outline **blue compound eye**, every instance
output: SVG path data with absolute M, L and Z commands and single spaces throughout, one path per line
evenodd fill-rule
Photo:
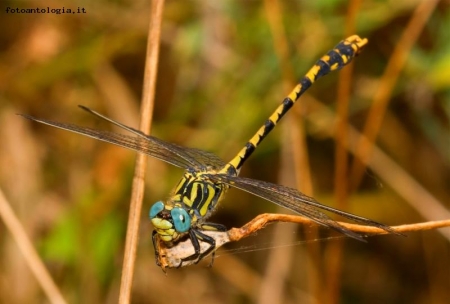
M 152 205 L 151 209 L 150 207 L 149 215 L 150 219 L 151 219 L 155 218 L 157 214 L 161 212 L 165 207 L 161 200 L 159 201 Z
M 176 231 L 181 233 L 184 232 L 188 231 L 190 228 L 191 221 L 189 216 L 186 210 L 177 207 L 171 210 L 171 214 L 172 218 Z

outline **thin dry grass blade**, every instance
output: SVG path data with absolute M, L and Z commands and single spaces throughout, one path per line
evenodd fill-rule
M 20 249 L 28 265 L 47 296 L 51 303 L 60 304 L 67 303 L 46 268 L 32 244 L 23 226 L 10 206 L 3 193 L 0 188 L 0 216 Z
M 119 299 L 119 303 L 125 304 L 130 302 L 133 277 L 136 258 L 136 253 L 138 242 L 138 236 L 144 190 L 144 181 L 145 169 L 147 162 L 146 156 L 138 153 L 136 161 L 131 198 L 125 249 L 122 275 Z M 159 47 L 164 0 L 153 0 L 152 4 L 147 49 L 147 53 L 144 78 L 143 93 L 141 108 L 141 115 L 140 130 L 148 134 L 150 131 L 156 85 L 157 70 L 159 51 Z
M 299 189 L 303 192 L 312 195 L 312 185 L 307 152 L 304 136 L 303 126 L 303 122 L 296 123 L 295 116 L 289 116 L 283 128 L 282 153 L 280 176 L 280 180 L 285 176 L 283 184 L 291 184 Z M 264 276 L 261 283 L 258 294 L 258 303 L 285 303 L 285 293 L 284 289 L 289 276 L 289 270 L 292 266 L 293 256 L 293 248 L 282 251 L 272 250 L 269 256 Z M 290 53 L 282 16 L 283 16 L 283 7 L 279 0 L 265 0 L 264 6 L 270 30 L 272 34 L 273 43 L 281 69 L 285 86 L 285 91 L 290 90 L 296 83 L 293 69 L 290 63 Z M 277 226 L 274 232 L 273 240 L 282 239 L 286 242 L 293 242 L 293 235 L 287 232 L 288 226 Z M 318 291 L 319 282 L 311 280 L 314 291 Z M 292 178 L 285 177 L 295 175 L 295 182 L 292 182 Z M 320 292 L 315 292 L 316 297 L 320 295 Z M 289 171 L 294 164 L 294 169 Z M 300 117 L 296 120 L 302 120 Z
M 340 138 L 335 143 L 335 162 L 334 185 L 335 207 L 342 210 L 346 210 L 348 206 L 349 187 L 348 170 L 348 162 L 349 164 L 348 152 L 345 146 L 348 140 L 347 135 L 349 105 L 351 92 L 353 69 L 353 63 L 340 71 L 338 78 L 338 86 L 336 104 L 337 110 L 337 114 L 340 118 L 337 124 L 336 133 L 336 138 Z M 327 274 L 327 294 L 326 302 L 331 303 L 337 303 L 340 298 L 342 260 L 344 249 L 344 238 L 341 241 L 333 242 L 326 246 L 325 259 Z M 356 20 L 361 4 L 361 0 L 353 0 L 349 2 L 346 18 L 345 31 L 345 38 L 357 32 L 356 25 Z
M 358 144 L 357 153 L 360 157 L 355 159 L 352 165 L 351 172 L 352 189 L 356 189 L 359 185 L 363 176 L 365 167 L 370 160 L 377 135 L 379 131 L 393 90 L 410 51 L 422 31 L 435 8 L 439 0 L 431 0 L 427 1 L 421 1 L 414 13 L 408 25 L 405 29 L 395 48 L 382 77 L 371 107 L 368 118 L 364 127 L 363 135 L 366 139 L 361 138 Z

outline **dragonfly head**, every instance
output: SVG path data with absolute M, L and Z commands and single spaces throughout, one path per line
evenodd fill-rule
M 165 205 L 162 201 L 157 201 L 150 209 L 149 216 L 152 223 L 156 231 L 164 242 L 169 242 L 176 241 L 177 239 L 191 228 L 191 218 L 186 210 L 180 207 L 169 207 Z

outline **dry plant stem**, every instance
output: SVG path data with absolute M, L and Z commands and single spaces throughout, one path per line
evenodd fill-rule
M 267 224 L 275 222 L 283 222 L 296 223 L 306 225 L 316 225 L 313 221 L 303 217 L 294 215 L 274 214 L 267 213 L 259 215 L 242 227 L 240 228 L 233 228 L 228 231 L 230 241 L 238 241 L 241 239 L 253 234 L 259 230 L 264 228 Z M 450 227 L 450 219 L 445 220 L 425 222 L 423 223 L 418 223 L 395 226 L 390 226 L 393 230 L 400 233 L 426 230 Z M 382 229 L 376 227 L 353 224 L 342 222 L 337 222 L 342 226 L 352 231 L 362 233 L 372 234 L 376 235 L 381 234 L 390 234 Z
M 269 255 L 261 282 L 255 296 L 257 300 L 255 302 L 260 304 L 271 303 L 284 303 L 286 281 L 294 258 L 294 247 L 283 251 L 272 250 Z M 304 134 L 300 131 L 294 132 L 301 128 L 295 122 L 294 116 L 288 116 L 282 128 L 283 135 L 281 141 L 283 158 L 281 159 L 280 168 L 279 179 L 283 180 L 283 176 L 290 175 L 288 176 L 296 175 L 296 184 L 300 185 L 298 172 L 291 172 L 299 170 L 300 164 L 306 164 L 303 167 L 306 177 L 306 181 L 302 184 L 304 188 L 300 191 L 311 194 L 311 192 L 306 185 L 310 185 L 307 157 L 299 159 L 307 154 L 304 150 L 300 152 L 295 150 L 305 149 L 305 145 L 297 143 L 304 141 L 298 133 Z M 283 24 L 283 7 L 279 0 L 265 0 L 264 5 L 265 13 L 272 36 L 274 49 L 277 56 L 283 77 L 283 81 L 285 92 L 296 86 L 293 68 L 289 61 L 290 56 L 290 52 L 285 30 Z M 286 231 L 287 226 L 280 225 L 274 230 L 273 240 L 282 239 L 286 242 L 292 242 L 294 236 Z M 292 166 L 294 163 L 294 169 L 289 170 Z M 303 120 L 300 116 L 297 120 Z
M 335 207 L 342 210 L 347 210 L 348 206 L 349 185 L 348 170 L 348 166 L 349 160 L 346 145 L 348 141 L 347 133 L 349 104 L 351 92 L 353 68 L 353 64 L 351 64 L 340 71 L 338 78 L 338 86 L 336 102 L 337 114 L 340 118 L 337 124 L 336 133 L 336 138 L 340 138 L 335 143 L 336 147 L 335 152 L 334 191 L 335 203 Z M 325 268 L 327 272 L 326 279 L 326 303 L 338 303 L 340 298 L 341 282 L 342 257 L 344 253 L 344 239 L 341 241 L 327 244 L 325 258 Z M 348 10 L 346 16 L 345 32 L 344 37 L 350 36 L 356 32 L 356 20 L 361 4 L 361 0 L 353 0 L 348 3 Z
M 317 226 L 316 222 L 304 217 L 295 215 L 277 214 L 266 213 L 257 216 L 241 228 L 233 228 L 225 232 L 213 231 L 205 231 L 203 232 L 216 240 L 216 249 L 227 243 L 234 242 L 253 235 L 261 229 L 265 228 L 269 224 L 275 222 L 286 222 L 307 225 Z M 189 239 L 179 242 L 176 246 L 168 247 L 162 243 L 159 249 L 161 265 L 163 269 L 168 268 L 175 268 L 179 266 L 182 259 L 190 255 L 195 251 L 191 241 Z M 391 226 L 392 229 L 400 234 L 401 233 L 450 227 L 450 219 L 445 220 L 395 226 Z M 375 235 L 388 234 L 390 233 L 376 227 L 345 223 L 346 222 L 337 222 L 341 225 L 352 231 L 368 235 Z M 209 248 L 209 244 L 200 241 L 201 252 L 205 251 Z M 196 261 L 187 261 L 182 264 L 183 267 L 191 265 Z
M 144 177 L 147 160 L 145 155 L 139 153 L 137 156 L 133 181 L 127 232 L 119 299 L 119 303 L 129 303 L 131 296 L 131 290 L 135 264 L 138 241 L 138 236 L 144 190 Z M 153 0 L 151 10 L 145 69 L 142 101 L 141 108 L 141 113 L 140 130 L 147 134 L 150 134 L 150 129 L 153 110 L 154 99 L 156 84 L 160 37 L 164 0 Z
M 19 220 L 10 206 L 3 193 L 0 188 L 0 216 L 3 220 L 7 228 L 10 232 L 13 238 L 17 244 L 25 259 L 32 272 L 41 286 L 48 298 L 50 303 L 61 304 L 66 302 L 59 290 L 33 246 L 27 235 L 27 234 Z
M 359 141 L 356 154 L 361 155 L 361 159 L 355 159 L 351 169 L 352 190 L 358 187 L 364 173 L 365 167 L 369 161 L 375 141 L 382 123 L 391 94 L 394 88 L 400 73 L 405 63 L 407 56 L 437 4 L 439 0 L 429 0 L 425 1 L 421 1 L 415 11 L 414 14 L 398 42 L 388 63 L 385 71 L 380 81 L 379 88 L 375 94 L 368 118 L 364 127 L 363 136 L 368 139 Z

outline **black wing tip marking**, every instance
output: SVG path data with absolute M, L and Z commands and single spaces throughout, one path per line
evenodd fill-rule
M 31 121 L 34 121 L 39 122 L 45 124 L 47 124 L 47 121 L 42 119 L 37 118 L 27 114 L 17 113 L 15 114 Z
M 390 234 L 392 234 L 398 236 L 407 237 L 407 235 L 403 233 L 397 231 L 390 226 L 378 223 L 379 224 L 378 228 L 382 229 Z
M 78 105 L 79 108 L 90 113 L 94 114 L 94 111 L 88 107 L 83 105 Z
M 141 137 L 148 138 L 151 137 L 142 131 L 132 127 L 126 125 L 118 121 L 112 119 L 89 108 L 83 105 L 78 105 L 78 107 L 87 112 L 96 116 L 125 130 L 136 135 L 140 136 Z
M 79 108 L 87 112 L 96 116 L 104 119 L 113 123 L 115 122 L 112 122 L 112 119 L 108 118 L 97 112 L 86 106 L 82 105 L 78 105 Z
M 16 115 L 21 116 L 24 118 L 31 120 L 35 120 L 35 119 L 34 117 L 27 114 L 17 113 L 16 114 Z
M 113 123 L 115 122 L 111 119 L 90 108 L 86 106 L 82 105 L 78 105 L 79 108 L 89 113 L 106 120 L 111 122 Z
M 366 235 L 357 233 L 352 231 L 348 229 L 336 222 L 337 226 L 328 226 L 328 227 L 337 231 L 347 236 L 362 242 L 367 243 L 368 243 L 367 239 L 364 237 L 368 237 Z

